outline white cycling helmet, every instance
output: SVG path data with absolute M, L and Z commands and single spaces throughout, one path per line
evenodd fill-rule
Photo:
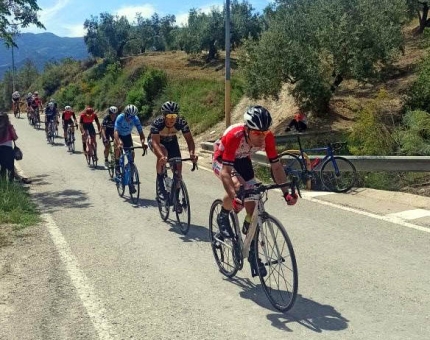
M 72 107 L 71 109 L 71 106 L 67 105 L 66 107 L 65 105 L 65 110 L 67 111 L 71 111 Z
M 110 114 L 116 114 L 118 112 L 118 108 L 115 106 L 110 106 L 108 111 L 109 111 Z
M 131 104 L 130 104 L 126 106 L 124 110 L 124 115 L 125 113 L 126 118 L 130 118 L 136 116 L 138 114 L 138 110 L 136 106 Z

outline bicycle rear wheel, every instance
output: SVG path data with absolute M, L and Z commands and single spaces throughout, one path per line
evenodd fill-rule
M 330 158 L 325 161 L 321 168 L 320 174 L 322 183 L 328 190 L 339 193 L 343 193 L 348 191 L 355 185 L 357 178 L 357 174 L 355 166 L 347 159 L 340 156 L 334 156 L 332 159 Z M 335 162 L 337 166 L 338 170 L 337 172 L 335 168 L 334 164 Z
M 137 168 L 134 163 L 130 165 L 129 180 L 129 191 L 132 203 L 137 204 L 140 194 L 140 185 L 139 176 Z M 133 186 L 136 191 L 133 194 L 132 189 L 132 188 Z
M 170 193 L 166 193 L 166 196 L 164 200 L 160 198 L 158 194 L 160 190 L 159 191 L 159 186 L 158 179 L 156 179 L 156 199 L 160 215 L 163 221 L 166 221 L 169 216 L 170 211 L 169 206 L 169 200 Z M 167 187 L 165 182 L 165 188 Z
M 299 156 L 291 153 L 283 153 L 280 160 L 288 179 L 291 180 L 294 178 L 298 179 L 298 185 L 300 189 L 306 189 L 307 183 L 307 179 L 305 175 L 305 171 L 304 166 Z
M 231 277 L 235 276 L 239 269 L 239 261 L 236 260 L 234 256 L 234 249 L 237 249 L 238 245 L 235 239 L 227 238 L 222 237 L 219 228 L 217 221 L 217 218 L 221 210 L 223 200 L 217 199 L 212 204 L 209 215 L 209 234 L 211 246 L 216 263 L 221 273 L 227 277 L 231 278 Z M 234 233 L 237 229 L 235 219 L 232 212 L 230 216 L 230 222 Z
M 256 231 L 254 246 L 254 253 L 257 254 L 265 266 L 267 271 L 267 275 L 263 277 L 260 271 L 260 267 L 258 267 L 259 278 L 265 293 L 272 305 L 278 310 L 282 312 L 288 311 L 294 304 L 297 296 L 298 284 L 298 272 L 296 260 L 292 244 L 285 229 L 279 221 L 272 216 L 268 215 L 262 222 L 262 224 Z
M 179 225 L 181 231 L 184 235 L 188 233 L 190 226 L 190 221 L 191 213 L 190 208 L 189 197 L 185 183 L 182 180 L 180 183 L 180 188 L 176 191 L 175 195 L 176 195 L 174 208 L 175 210 L 177 221 Z

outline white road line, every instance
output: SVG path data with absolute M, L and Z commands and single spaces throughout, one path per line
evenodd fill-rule
M 408 220 L 416 219 L 424 217 L 430 216 L 430 210 L 420 209 L 414 209 L 412 210 L 408 210 L 390 214 L 389 214 L 385 216 L 392 217 L 396 217 Z
M 107 313 L 96 294 L 95 291 L 86 275 L 79 269 L 79 265 L 77 259 L 73 254 L 67 242 L 50 214 L 42 214 L 42 218 L 46 221 L 47 228 L 59 254 L 66 268 L 72 282 L 77 291 L 80 298 L 91 320 L 93 325 L 97 332 L 100 339 L 104 340 L 108 340 L 117 338 L 112 326 L 107 317 Z

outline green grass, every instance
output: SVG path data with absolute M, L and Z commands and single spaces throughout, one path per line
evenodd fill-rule
M 18 227 L 24 227 L 36 224 L 40 221 L 40 217 L 35 205 L 30 199 L 30 195 L 23 187 L 18 184 L 0 180 L 0 226 L 3 224 L 12 224 Z

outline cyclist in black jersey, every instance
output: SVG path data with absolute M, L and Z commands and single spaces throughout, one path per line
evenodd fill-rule
M 110 140 L 114 141 L 114 128 L 116 117 L 117 117 L 118 109 L 116 106 L 110 106 L 108 110 L 107 115 L 103 118 L 101 131 L 103 143 L 105 147 L 104 151 L 105 161 L 105 165 L 108 166 L 109 164 L 108 158 L 109 152 L 109 144 Z
M 161 108 L 162 115 L 157 117 L 152 123 L 150 127 L 150 133 L 148 137 L 148 145 L 151 150 L 157 157 L 156 169 L 158 182 L 160 191 L 158 194 L 161 199 L 166 198 L 166 192 L 163 180 L 163 167 L 167 162 L 168 159 L 181 159 L 181 153 L 176 134 L 181 130 L 187 143 L 190 156 L 193 162 L 197 162 L 197 157 L 195 154 L 195 145 L 194 140 L 187 122 L 183 117 L 179 116 L 179 105 L 171 100 L 163 104 Z M 177 169 L 180 177 L 182 170 L 182 164 L 179 163 Z

